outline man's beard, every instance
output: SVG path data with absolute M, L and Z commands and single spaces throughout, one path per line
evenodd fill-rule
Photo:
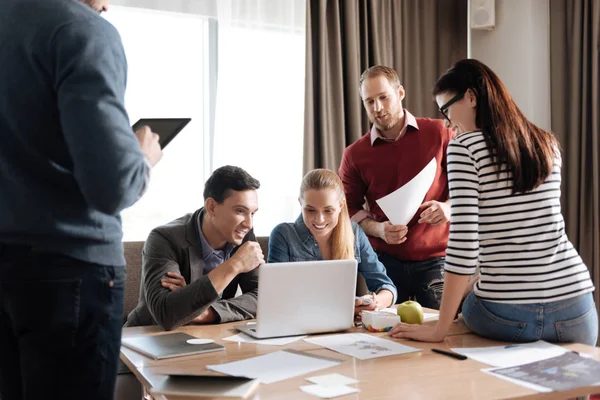
M 393 116 L 392 116 L 390 121 L 388 124 L 384 125 L 380 124 L 377 120 L 375 116 L 370 116 L 370 120 L 375 126 L 378 130 L 384 132 L 384 131 L 388 131 L 395 127 L 399 121 L 399 118 L 397 114 Z

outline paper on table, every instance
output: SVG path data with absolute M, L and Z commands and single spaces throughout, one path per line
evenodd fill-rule
M 507 381 L 539 392 L 551 392 L 552 390 L 548 388 L 531 383 L 523 381 L 509 377 L 494 373 L 493 370 L 496 368 L 489 368 L 483 369 L 481 371 L 488 374 Z
M 306 339 L 304 341 L 324 347 L 334 351 L 354 357 L 363 360 L 420 351 L 419 349 L 403 345 L 395 342 L 370 335 L 357 333 L 358 334 L 342 334 Z
M 263 339 L 257 339 L 243 333 L 241 333 L 225 338 L 222 340 L 243 343 L 252 343 L 266 345 L 275 345 L 279 346 L 288 344 L 304 338 L 306 337 L 306 335 L 302 336 L 283 337 L 279 338 Z
M 359 392 L 359 390 L 355 388 L 350 387 L 343 385 L 328 386 L 314 385 L 307 385 L 303 386 L 299 386 L 301 390 L 309 394 L 323 398 L 332 398 L 346 395 Z
M 306 380 L 314 384 L 324 386 L 333 386 L 355 384 L 360 381 L 345 376 L 341 374 L 335 373 L 330 374 L 310 377 L 306 378 Z
M 207 365 L 206 368 L 210 370 L 233 376 L 253 378 L 259 379 L 262 383 L 269 384 L 319 370 L 339 365 L 342 361 L 338 359 L 318 356 L 312 354 L 288 350 L 282 350 L 264 355 L 229 363 L 214 365 Z
M 439 319 L 439 314 L 437 313 L 429 313 L 425 312 L 423 313 L 424 317 L 424 321 L 434 320 Z M 397 312 L 396 308 L 385 308 L 380 310 L 380 311 L 393 314 L 397 314 Z
M 417 212 L 433 182 L 436 173 L 437 167 L 436 159 L 434 157 L 416 176 L 403 186 L 391 193 L 377 200 L 376 201 L 391 223 L 395 225 L 407 225 Z
M 439 319 L 439 314 L 435 313 L 429 313 L 425 312 L 424 315 L 424 321 L 434 320 Z
M 505 346 L 498 346 L 474 348 L 451 348 L 452 351 L 466 356 L 476 361 L 495 367 L 510 367 L 525 364 L 550 358 L 563 354 L 569 350 L 556 345 L 551 344 L 544 341 L 536 341 L 536 342 L 516 344 Z
M 524 381 L 530 385 L 534 385 L 545 389 L 549 389 L 559 391 L 566 391 L 581 387 L 596 385 L 600 384 L 600 362 L 592 359 L 582 357 L 578 354 L 568 351 L 561 355 L 538 361 L 531 363 L 510 367 L 489 369 L 484 371 L 499 377 L 506 377 L 517 380 L 514 382 L 522 385 Z

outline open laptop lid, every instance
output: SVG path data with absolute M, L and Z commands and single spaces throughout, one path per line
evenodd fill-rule
M 357 260 L 333 260 L 263 264 L 259 269 L 258 305 L 256 326 L 246 326 L 255 329 L 253 336 L 259 338 L 275 337 L 338 331 L 348 329 L 353 325 L 357 270 Z

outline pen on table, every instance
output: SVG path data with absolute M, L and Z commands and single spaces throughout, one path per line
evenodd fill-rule
M 444 355 L 460 360 L 466 360 L 467 358 L 466 356 L 456 353 L 443 350 L 434 348 L 431 349 L 431 351 L 436 353 Z

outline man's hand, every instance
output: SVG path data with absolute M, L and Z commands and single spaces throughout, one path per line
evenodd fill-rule
M 205 311 L 193 320 L 192 319 L 191 323 L 198 324 L 204 324 L 215 323 L 217 320 L 217 315 L 213 308 L 212 307 L 208 307 Z
M 182 288 L 186 286 L 185 280 L 183 276 L 177 273 L 173 272 L 168 272 L 166 276 L 161 280 L 161 285 L 165 288 L 169 289 L 170 291 L 174 291 Z
M 147 126 L 143 126 L 142 128 L 138 129 L 135 133 L 139 143 L 142 151 L 150 163 L 153 168 L 159 161 L 162 157 L 162 150 L 159 143 L 159 135 L 151 131 L 151 129 Z
M 420 215 L 419 224 L 426 223 L 430 224 L 434 226 L 438 226 L 449 222 L 450 218 L 450 205 L 446 202 L 428 201 L 423 203 L 420 207 L 421 209 L 425 209 Z
M 260 246 L 257 242 L 249 241 L 241 246 L 231 258 L 231 260 L 235 263 L 238 273 L 243 273 L 248 272 L 254 269 L 260 265 L 265 263 L 264 256 L 262 250 Z
M 407 240 L 407 237 L 406 237 L 408 230 L 407 226 L 401 225 L 393 225 L 390 221 L 386 221 L 379 224 L 380 229 L 379 237 L 389 244 L 400 244 Z

